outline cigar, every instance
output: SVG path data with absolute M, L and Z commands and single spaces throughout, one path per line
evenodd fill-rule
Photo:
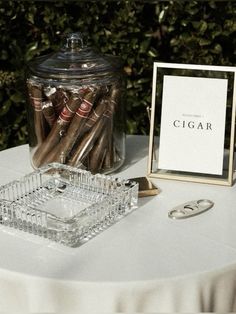
M 49 100 L 52 102 L 55 112 L 56 116 L 60 116 L 59 115 L 68 101 L 69 99 L 69 97 L 65 90 L 60 87 L 61 88 L 57 88 L 53 86 L 48 86 L 44 88 L 44 92 L 48 99 Z
M 27 84 L 28 89 L 29 93 L 29 99 L 32 106 L 34 110 L 34 123 L 35 133 L 37 141 L 37 144 L 41 144 L 45 138 L 46 136 L 46 122 L 43 115 L 42 110 L 42 96 L 43 98 L 42 92 L 42 88 L 40 84 L 35 84 L 34 82 L 28 81 Z
M 68 127 L 70 122 L 74 115 L 76 111 L 80 105 L 82 101 L 82 94 L 86 91 L 82 90 L 79 94 L 72 94 L 68 101 L 68 102 L 64 107 L 44 142 L 39 146 L 35 153 L 33 157 L 33 162 L 36 167 L 38 167 L 45 163 L 45 160 L 47 156 L 51 149 L 53 149 L 58 143 L 66 131 Z
M 112 167 L 115 161 L 116 150 L 114 146 L 113 131 L 114 126 L 113 123 L 113 118 L 111 118 L 108 123 L 107 127 L 109 131 L 108 134 L 109 134 L 107 142 L 107 148 L 103 166 L 104 169 L 108 169 Z M 120 102 L 121 92 L 120 85 L 116 83 L 111 86 L 109 96 L 109 107 L 111 111 L 112 115 L 113 115 L 116 109 Z
M 91 91 L 86 94 L 85 95 L 82 102 L 76 112 L 71 122 L 65 135 L 61 140 L 48 155 L 45 160 L 46 163 L 49 163 L 53 161 L 56 162 L 66 163 L 66 159 L 73 147 L 79 134 L 82 129 L 91 110 L 94 102 L 97 96 L 98 90 L 94 90 L 96 91 Z
M 89 132 L 85 134 L 85 135 L 79 144 L 78 148 L 77 148 L 72 156 L 69 161 L 68 164 L 72 166 L 76 166 L 80 164 L 81 160 L 87 156 L 93 147 L 95 142 L 100 136 L 104 128 L 107 123 L 111 118 L 112 113 L 108 108 L 103 114 L 102 116 L 90 130 Z
M 113 84 L 110 89 L 110 98 L 111 102 L 114 107 L 114 109 L 118 106 L 121 100 L 121 86 L 117 83 L 115 84 Z
M 96 108 L 92 110 L 82 130 L 81 135 L 82 135 L 92 128 L 94 124 L 98 121 L 104 112 L 106 111 L 107 107 L 107 99 L 105 98 L 101 98 Z
M 104 130 L 100 138 L 98 138 L 98 139 L 94 146 L 89 155 L 89 162 L 88 166 L 90 171 L 93 173 L 95 173 L 99 171 L 102 167 L 105 157 L 107 153 L 107 137 L 109 137 L 108 128 L 105 129 L 107 130 Z
M 114 162 L 114 147 L 113 132 L 113 127 L 112 118 L 107 125 L 108 133 L 107 145 L 106 154 L 104 160 L 103 168 L 106 169 L 108 169 L 112 167 Z
M 57 119 L 56 116 L 54 108 L 52 102 L 49 100 L 45 100 L 47 101 L 42 102 L 42 111 L 44 116 L 50 127 L 51 128 L 56 120 Z

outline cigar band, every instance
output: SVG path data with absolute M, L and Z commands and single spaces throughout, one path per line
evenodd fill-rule
M 34 97 L 31 95 L 30 94 L 30 98 L 37 101 L 41 101 L 42 99 L 42 97 Z
M 73 112 L 70 110 L 69 110 L 68 106 L 65 106 L 59 116 L 59 120 L 60 119 L 65 122 L 70 122 L 72 114 L 71 116 L 71 113 L 75 113 Z
M 31 103 L 34 108 L 35 111 L 42 111 L 41 102 L 41 98 L 31 97 L 32 101 Z
M 72 111 L 66 103 L 65 108 L 67 108 L 68 111 L 73 114 L 76 112 L 74 111 Z
M 90 112 L 92 107 L 92 103 L 85 99 L 84 99 L 80 106 L 76 112 L 77 115 L 83 118 L 87 117 L 88 116 Z

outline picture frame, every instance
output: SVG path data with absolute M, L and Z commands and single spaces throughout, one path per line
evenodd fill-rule
M 148 164 L 147 176 L 150 177 L 229 186 L 233 185 L 235 138 L 236 82 L 235 84 L 236 67 L 168 63 L 154 62 L 153 71 L 152 94 L 152 101 L 150 121 Z

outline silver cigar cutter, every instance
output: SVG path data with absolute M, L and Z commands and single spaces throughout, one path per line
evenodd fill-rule
M 196 200 L 187 202 L 176 207 L 172 209 L 168 212 L 168 217 L 174 219 L 182 219 L 189 218 L 196 215 L 200 214 L 208 210 L 214 206 L 214 204 L 211 200 L 205 199 L 199 199 L 201 200 Z

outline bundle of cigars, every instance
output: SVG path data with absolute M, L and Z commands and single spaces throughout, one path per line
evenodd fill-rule
M 35 168 L 53 162 L 58 162 L 90 170 L 92 173 L 109 171 L 122 157 L 122 153 L 116 143 L 114 128 L 114 115 L 119 110 L 121 95 L 121 86 L 118 82 L 108 85 L 94 85 L 77 87 L 55 86 L 42 84 L 32 79 L 27 79 L 27 85 L 30 105 L 33 113 L 34 125 L 34 131 L 36 139 L 36 145 L 32 151 L 32 163 Z

